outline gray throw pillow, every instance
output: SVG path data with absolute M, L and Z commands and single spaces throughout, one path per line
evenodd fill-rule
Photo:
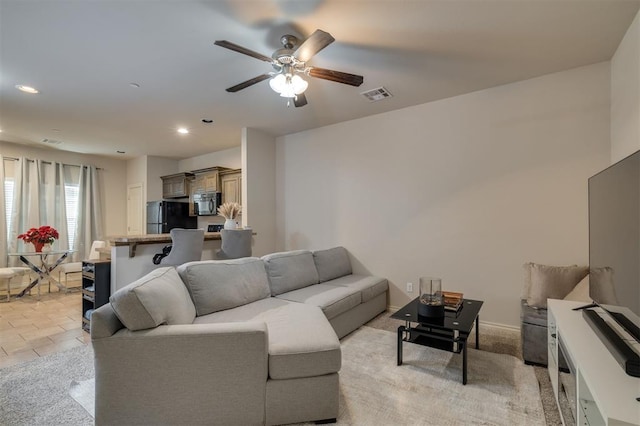
M 352 274 L 352 269 L 347 250 L 343 247 L 336 247 L 330 249 L 314 251 L 313 256 L 320 282 L 324 282 Z
M 195 308 L 182 281 L 173 267 L 164 267 L 155 270 L 115 292 L 110 298 L 110 302 L 117 316 L 126 327 L 131 331 L 154 328 L 162 324 L 172 325 L 177 324 L 192 324 L 195 318 Z
M 293 251 L 269 254 L 262 257 L 268 275 L 271 292 L 274 296 L 287 292 L 306 287 L 315 284 L 319 283 L 318 273 L 314 261 L 312 253 L 306 250 Z
M 205 261 L 190 262 L 182 265 L 177 268 L 179 274 L 187 287 L 193 301 L 198 316 L 236 307 L 269 297 L 271 294 L 267 276 L 263 262 L 259 259 L 254 257 L 229 260 Z
M 552 266 L 536 264 L 531 264 L 531 285 L 527 301 L 528 306 L 543 308 L 547 308 L 547 298 L 558 299 L 562 299 L 570 293 L 573 288 L 589 273 L 589 268 L 585 266 Z

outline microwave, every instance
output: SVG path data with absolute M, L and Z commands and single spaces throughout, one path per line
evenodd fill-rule
M 221 203 L 221 192 L 208 192 L 206 193 L 198 193 L 194 194 L 193 198 L 194 202 L 194 213 L 199 216 L 206 216 L 217 215 L 217 210 Z

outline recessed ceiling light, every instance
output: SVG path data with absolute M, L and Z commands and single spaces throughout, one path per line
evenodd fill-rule
M 206 124 L 210 124 L 214 122 L 213 121 L 212 119 L 202 119 L 201 121 Z
M 140 88 L 140 84 L 133 82 L 132 82 L 128 84 L 130 85 L 130 86 L 134 88 Z
M 177 129 L 177 132 L 181 134 L 188 134 L 189 132 L 190 131 L 186 128 L 185 128 L 182 127 Z
M 22 85 L 16 85 L 15 87 L 19 90 L 26 93 L 33 94 L 37 94 L 40 92 L 36 88 L 28 86 Z

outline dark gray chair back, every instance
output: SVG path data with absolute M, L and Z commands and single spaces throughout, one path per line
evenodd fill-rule
M 187 229 L 175 228 L 170 231 L 170 235 L 172 240 L 172 247 L 170 253 L 161 260 L 160 264 L 167 266 L 176 266 L 188 262 L 201 260 L 203 248 L 204 236 L 204 229 Z
M 217 257 L 220 259 L 233 259 L 246 257 L 250 257 L 252 254 L 251 242 L 252 236 L 252 229 L 247 229 L 227 230 L 223 229 L 220 231 L 221 235 L 221 249 L 217 253 Z

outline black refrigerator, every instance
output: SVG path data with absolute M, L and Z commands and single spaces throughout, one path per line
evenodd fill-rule
M 146 234 L 153 234 L 167 233 L 174 228 L 180 228 L 193 229 L 197 228 L 197 216 L 189 216 L 189 203 L 170 201 L 154 201 L 147 203 L 147 227 Z

